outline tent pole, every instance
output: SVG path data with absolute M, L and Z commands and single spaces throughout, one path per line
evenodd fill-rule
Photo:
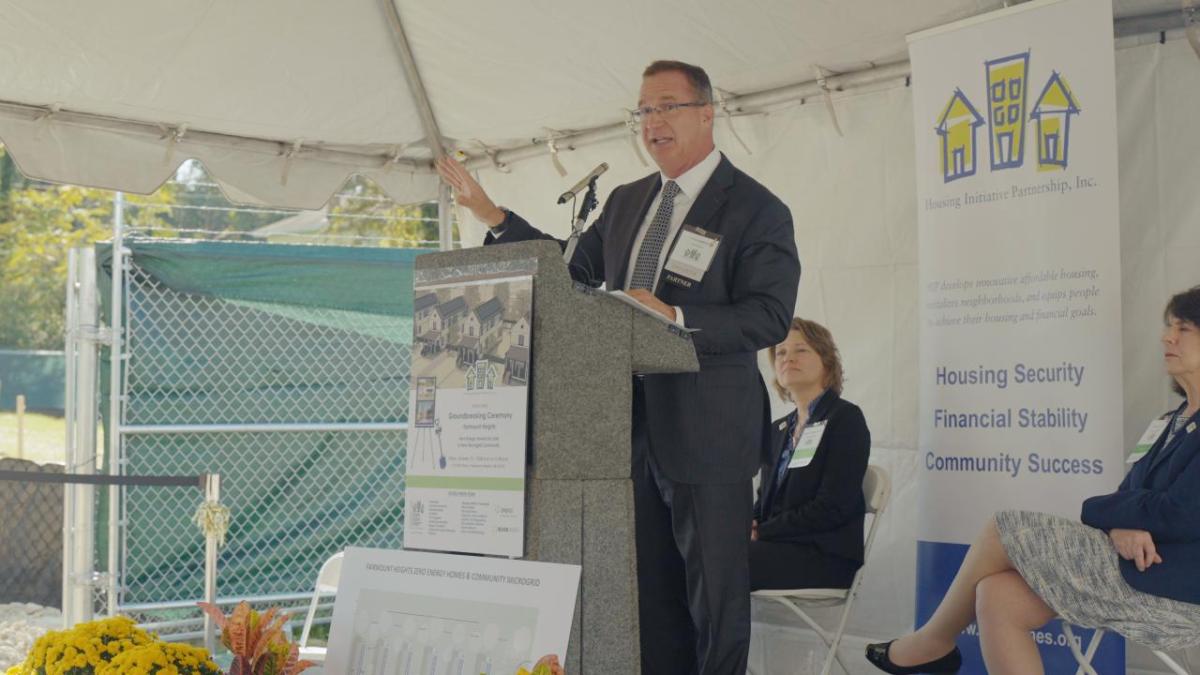
M 451 250 L 452 246 L 452 231 L 451 218 L 453 211 L 450 190 L 449 186 L 444 182 L 440 182 L 438 192 L 438 216 L 439 238 L 439 249 L 443 251 Z
M 771 89 L 724 97 L 725 107 L 735 114 L 763 107 L 826 95 L 826 90 L 837 92 L 876 85 L 888 81 L 899 81 L 911 76 L 911 65 L 905 60 L 840 74 L 826 76 L 824 89 L 816 79 Z M 1173 10 L 1114 19 L 1114 34 L 1116 38 L 1188 28 L 1189 24 L 1200 27 L 1200 7 L 1183 11 Z M 544 156 L 549 151 L 544 138 L 536 138 L 526 145 L 511 147 L 480 156 L 473 156 L 465 163 L 468 170 L 487 169 L 521 160 Z M 554 138 L 558 149 L 574 148 L 628 137 L 635 132 L 624 121 L 581 130 Z M 1019 4 L 1027 0 L 1007 0 L 1006 4 Z
M 742 95 L 728 96 L 724 99 L 725 107 L 734 113 L 745 112 L 747 108 L 765 107 L 825 95 L 827 90 L 835 92 L 853 88 L 874 85 L 891 80 L 901 81 L 912 73 L 908 61 L 903 61 L 838 75 L 827 75 L 824 79 L 824 86 L 815 80 Z M 557 138 L 557 147 L 576 147 L 625 137 L 636 132 L 623 121 L 574 133 Z M 496 161 L 505 164 L 546 154 L 547 146 L 540 138 L 530 144 L 497 152 L 494 157 L 474 157 L 466 162 L 467 169 L 490 168 Z
M 432 172 L 429 161 L 410 158 L 396 158 L 393 151 L 381 152 L 369 147 L 341 146 L 337 149 L 319 146 L 317 141 L 303 146 L 304 158 L 356 169 L 372 169 L 387 165 L 413 173 L 427 174 Z M 93 113 L 59 109 L 54 114 L 54 124 L 105 131 L 147 139 L 161 140 L 164 131 L 162 124 Z M 185 155 L 188 146 L 200 146 L 225 150 L 234 149 L 256 152 L 266 157 L 276 157 L 284 153 L 291 144 L 279 140 L 189 128 L 178 152 Z M 0 99 L 0 117 L 21 122 L 35 121 L 47 115 L 47 107 Z M 111 185 L 100 185 L 105 188 L 112 189 Z
M 393 39 L 415 104 L 419 113 L 428 144 L 433 153 L 434 159 L 439 159 L 445 155 L 444 142 L 435 117 L 424 85 L 419 73 L 394 0 L 380 0 L 385 15 L 388 21 Z

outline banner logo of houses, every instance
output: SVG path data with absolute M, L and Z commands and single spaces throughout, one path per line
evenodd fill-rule
M 985 62 L 986 96 L 980 99 L 985 105 L 979 108 L 961 88 L 956 88 L 937 121 L 935 129 L 940 143 L 940 167 L 945 183 L 975 175 L 979 164 L 979 129 L 986 123 L 988 163 L 991 171 L 1019 168 L 1025 163 L 1026 128 L 1033 122 L 1038 171 L 1064 170 L 1069 165 L 1070 119 L 1081 112 L 1078 101 L 1066 80 L 1058 71 L 1053 71 L 1043 85 L 1031 108 L 1027 110 L 1030 52 L 1026 51 Z

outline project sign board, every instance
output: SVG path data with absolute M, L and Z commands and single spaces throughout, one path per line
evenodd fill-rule
M 523 553 L 527 413 L 532 327 L 532 275 L 526 274 L 468 272 L 440 282 L 414 285 L 414 331 L 405 494 L 405 548 L 521 557 Z
M 324 672 L 349 674 L 426 675 L 432 673 L 514 675 L 521 666 L 529 670 L 542 655 L 555 654 L 565 662 L 581 570 L 580 566 L 447 554 L 350 548 L 343 559 Z

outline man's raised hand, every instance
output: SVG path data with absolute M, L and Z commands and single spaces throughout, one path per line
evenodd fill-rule
M 495 227 L 504 221 L 505 213 L 497 207 L 480 185 L 462 164 L 448 156 L 444 156 L 436 161 L 435 167 L 441 177 L 453 190 L 456 203 L 470 210 L 474 217 L 489 227 Z

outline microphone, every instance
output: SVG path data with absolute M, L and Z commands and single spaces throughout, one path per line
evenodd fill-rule
M 586 176 L 559 197 L 556 204 L 563 204 L 580 193 L 588 187 L 589 183 L 608 170 L 609 166 L 605 163 L 601 163 Z

